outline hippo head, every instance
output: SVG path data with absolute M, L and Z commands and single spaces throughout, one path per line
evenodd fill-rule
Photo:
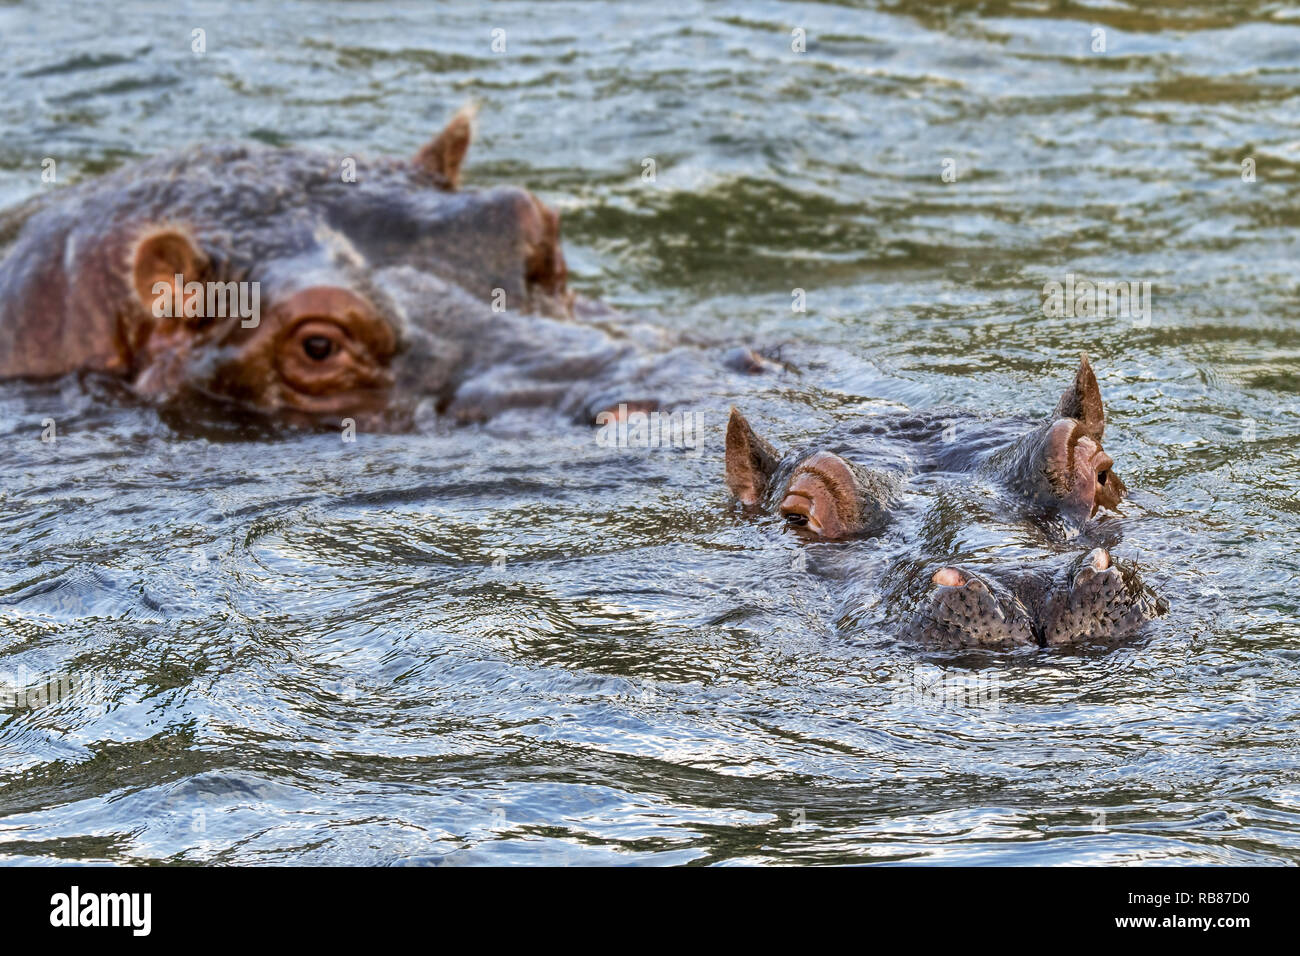
M 182 387 L 291 420 L 354 418 L 370 423 L 388 421 L 423 396 L 444 408 L 467 373 L 505 351 L 511 313 L 567 314 L 571 304 L 559 239 L 558 216 L 527 191 L 511 187 L 465 193 L 455 192 L 470 136 L 470 116 L 462 112 L 410 162 L 389 162 L 358 171 L 357 182 L 317 176 L 296 167 L 276 171 L 282 179 L 279 209 L 223 230 L 152 225 L 142 233 L 131 256 L 132 282 L 144 317 L 135 326 L 138 391 L 152 398 Z M 144 310 L 175 276 L 203 283 L 240 281 L 258 284 L 260 313 L 256 321 L 202 314 L 197 321 L 156 321 Z
M 738 500 L 747 507 L 759 506 L 776 510 L 793 526 L 820 537 L 832 539 L 879 532 L 888 521 L 890 508 L 898 497 L 899 483 L 894 476 L 858 465 L 826 450 L 784 461 L 769 442 L 758 436 L 740 412 L 733 408 L 728 422 L 725 459 L 727 485 Z
M 1086 355 L 1083 355 L 1072 384 L 1066 389 L 1052 414 L 993 460 L 994 467 L 1005 481 L 1039 507 L 1058 514 L 1074 525 L 1081 524 L 1103 508 L 1115 510 L 1126 491 L 1124 484 L 1113 471 L 1113 461 L 1102 447 L 1105 413 L 1096 378 Z
M 161 402 L 188 395 L 254 410 L 294 423 L 337 423 L 342 416 L 387 428 L 423 398 L 444 409 L 465 377 L 524 351 L 517 336 L 530 334 L 522 317 L 563 320 L 573 313 L 556 213 L 523 188 L 459 191 L 460 169 L 471 137 L 471 114 L 463 110 L 412 159 L 342 160 L 303 150 L 242 146 L 205 146 L 144 161 L 72 190 L 29 220 L 0 272 L 10 342 L 0 348 L 0 375 L 51 376 L 84 367 L 125 377 L 140 397 Z

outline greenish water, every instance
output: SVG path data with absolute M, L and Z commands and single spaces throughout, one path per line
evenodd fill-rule
M 1006 416 L 1047 411 L 1081 350 L 1092 355 L 1111 414 L 1106 445 L 1133 492 L 1122 531 L 1173 609 L 1123 648 L 962 662 L 937 658 L 852 624 L 830 586 L 800 562 L 807 546 L 772 522 L 747 522 L 729 508 L 719 472 L 725 389 L 694 406 L 707 422 L 704 451 L 603 449 L 579 427 L 424 429 L 404 436 L 290 434 L 257 442 L 209 442 L 143 409 L 108 404 L 73 383 L 0 386 L 0 675 L 29 689 L 65 675 L 79 691 L 0 705 L 0 851 L 9 862 L 610 862 L 1293 863 L 1300 859 L 1299 524 L 1300 304 L 1296 275 L 1300 141 L 1300 14 L 1275 4 L 986 3 L 900 4 L 340 3 L 134 5 L 0 4 L 0 206 L 41 194 L 41 159 L 57 158 L 60 185 L 187 142 L 243 138 L 348 153 L 410 154 L 466 99 L 482 106 L 467 184 L 525 184 L 562 212 L 572 286 L 676 331 L 777 349 L 796 371 L 743 400 L 747 413 L 782 443 L 881 408 L 955 403 Z M 1153 283 L 1151 320 L 1044 316 L 1042 288 L 1069 275 Z M 40 442 L 42 419 L 60 423 L 57 443 Z M 191 53 L 191 29 L 206 29 L 207 53 Z M 791 313 L 791 289 L 807 291 L 807 313 Z M 791 51 L 793 28 L 807 30 L 807 52 Z

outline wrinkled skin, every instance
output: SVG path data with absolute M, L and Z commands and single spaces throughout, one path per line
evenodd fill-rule
M 481 420 L 512 407 L 548 406 L 588 423 L 607 406 L 655 407 L 657 396 L 641 391 L 672 387 L 671 360 L 650 366 L 645 355 L 664 344 L 649 333 L 612 320 L 613 312 L 569 292 L 557 214 L 526 190 L 511 187 L 458 192 L 461 166 L 470 142 L 471 116 L 464 110 L 412 159 L 360 161 L 354 182 L 344 182 L 338 160 L 308 151 L 242 146 L 206 146 L 156 157 L 62 192 L 28 219 L 0 267 L 0 377 L 52 378 L 76 371 L 113 375 L 144 400 L 164 405 L 192 398 L 229 412 L 239 408 L 292 424 L 333 424 L 349 416 L 361 427 L 402 428 L 421 401 L 459 420 Z M 182 288 L 187 283 L 257 282 L 260 310 L 255 327 L 244 316 L 220 315 Z M 180 274 L 176 311 L 200 314 L 159 316 L 154 305 Z M 726 363 L 744 371 L 763 370 L 763 360 L 743 349 Z
M 1036 567 L 1004 570 L 946 566 L 936 570 L 921 587 L 914 616 L 907 624 L 910 632 L 929 645 L 939 647 L 977 647 L 1003 649 L 1027 646 L 1044 647 L 1078 643 L 1113 641 L 1133 636 L 1146 622 L 1168 610 L 1168 604 L 1144 584 L 1134 563 L 1113 558 L 1108 549 L 1096 548 L 1088 552 L 1040 562 Z
M 1014 444 L 992 456 L 984 468 L 1042 510 L 1059 512 L 1068 522 L 1078 526 L 1102 509 L 1116 510 L 1126 491 L 1124 484 L 1112 471 L 1113 461 L 1101 445 L 1105 424 L 1105 412 L 1094 372 L 1084 355 L 1072 385 L 1066 389 L 1053 413 Z
M 1056 515 L 1077 528 L 1102 509 L 1115 510 L 1126 490 L 1123 483 L 1113 472 L 1113 461 L 1100 445 L 1106 419 L 1097 381 L 1087 357 L 1083 356 L 1073 382 L 1067 387 L 1053 413 L 1012 442 L 991 450 L 945 442 L 940 430 L 951 420 L 951 412 L 900 416 L 866 424 L 853 430 L 858 436 L 903 438 L 913 444 L 913 467 L 972 472 L 1001 484 L 1027 505 L 1044 514 Z M 889 472 L 850 461 L 826 444 L 783 457 L 757 434 L 740 412 L 733 408 L 728 426 L 726 446 L 726 481 L 734 496 L 746 506 L 759 506 L 773 488 L 783 493 L 770 501 L 787 518 L 830 540 L 878 530 L 886 522 L 889 503 L 895 498 L 900 479 Z M 868 443 L 866 454 L 876 457 L 877 449 Z M 813 474 L 800 488 L 800 475 Z
M 726 481 L 733 495 L 749 510 L 779 514 L 802 535 L 829 541 L 877 536 L 905 511 L 916 518 L 909 549 L 883 571 L 880 587 L 892 617 L 907 635 L 933 647 L 974 647 L 1004 649 L 1122 639 L 1136 633 L 1146 621 L 1166 611 L 1168 605 L 1143 584 L 1135 565 L 1098 546 L 1084 552 L 1063 551 L 1072 540 L 1090 535 L 1099 512 L 1116 512 L 1126 489 L 1101 445 L 1106 416 L 1095 376 L 1086 355 L 1051 415 L 1009 437 L 1005 428 L 984 427 L 949 410 L 881 416 L 840 429 L 811 446 L 782 456 L 733 408 L 726 439 Z M 948 559 L 961 539 L 1002 538 L 997 529 L 1008 520 L 1040 530 L 1042 558 L 1017 560 L 1013 566 L 953 566 Z M 850 569 L 849 580 L 865 576 Z
M 758 436 L 734 407 L 729 418 L 726 440 L 727 482 L 733 494 L 746 506 L 769 504 L 777 508 L 787 521 L 822 537 L 839 538 L 879 531 L 888 521 L 890 507 L 897 499 L 901 482 L 899 477 L 879 470 L 869 469 L 825 450 L 782 458 L 768 442 Z

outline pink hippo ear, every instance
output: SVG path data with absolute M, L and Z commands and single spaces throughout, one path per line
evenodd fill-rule
M 473 104 L 467 104 L 456 113 L 438 135 L 418 152 L 414 159 L 415 165 L 431 175 L 444 190 L 453 191 L 459 187 L 461 167 L 472 139 L 474 120 L 477 110 Z
M 143 235 L 136 244 L 132 264 L 132 282 L 140 303 L 146 312 L 158 317 L 160 311 L 185 323 L 184 283 L 202 281 L 208 266 L 208 259 L 190 235 L 182 229 L 168 226 L 156 229 Z M 181 288 L 175 287 L 178 274 L 181 278 Z
M 1083 433 L 1098 442 L 1102 439 L 1105 426 L 1105 413 L 1097 381 L 1086 354 L 1083 354 L 1074 381 L 1064 392 L 1052 416 L 1056 420 L 1068 418 L 1078 421 L 1083 427 Z
M 730 490 L 744 505 L 751 506 L 757 504 L 765 493 L 769 479 L 776 468 L 780 458 L 771 444 L 757 435 L 742 414 L 733 407 L 730 412 L 725 443 L 726 482 Z

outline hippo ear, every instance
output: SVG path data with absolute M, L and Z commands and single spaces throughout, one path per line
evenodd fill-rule
M 1074 381 L 1064 392 L 1053 414 L 1054 419 L 1069 418 L 1074 419 L 1083 425 L 1084 433 L 1100 441 L 1103 435 L 1105 424 L 1105 413 L 1097 381 L 1086 354 L 1083 354 Z
M 757 435 L 742 414 L 733 407 L 730 413 L 726 435 L 725 452 L 726 482 L 732 493 L 745 505 L 752 506 L 760 501 L 766 489 L 769 478 L 775 470 L 780 458 L 771 444 Z
M 184 316 L 183 302 L 172 299 L 183 293 L 175 288 L 176 275 L 182 276 L 182 283 L 201 280 L 208 267 L 208 259 L 190 235 L 176 227 L 165 227 L 145 234 L 136 244 L 132 265 L 132 281 L 140 303 L 148 311 L 155 315 L 154 306 L 164 300 L 172 315 Z
M 472 138 L 476 106 L 468 103 L 457 112 L 438 135 L 418 152 L 414 160 L 415 164 L 441 182 L 447 190 L 457 190 L 460 180 L 460 170 Z

